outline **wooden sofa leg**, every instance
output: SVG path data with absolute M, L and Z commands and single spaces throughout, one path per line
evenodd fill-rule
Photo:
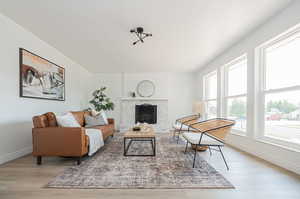
M 77 165 L 80 165 L 81 163 L 81 157 L 78 157 L 77 160 Z
M 42 156 L 37 156 L 37 165 L 41 165 L 42 163 Z

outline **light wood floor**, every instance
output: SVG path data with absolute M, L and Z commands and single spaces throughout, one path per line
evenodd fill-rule
M 184 199 L 195 198 L 212 199 L 216 198 L 235 199 L 259 199 L 261 198 L 266 199 L 270 198 L 275 199 L 300 199 L 300 176 L 282 169 L 264 161 L 232 148 L 225 147 L 224 152 L 230 165 L 230 170 L 227 171 L 219 153 L 215 152 L 211 158 L 208 152 L 200 153 L 207 161 L 227 178 L 236 188 L 227 190 L 217 189 L 212 189 L 208 190 L 202 189 L 164 189 L 139 189 L 135 190 L 129 189 L 74 189 L 51 189 L 43 188 L 51 179 L 69 167 L 75 164 L 74 160 L 59 158 L 43 158 L 43 165 L 39 166 L 35 165 L 35 159 L 30 155 L 18 159 L 0 166 L 0 199 L 28 199 L 41 199 L 48 198 L 63 199 L 70 198 L 74 199 L 81 198 L 97 198 L 114 199 L 118 198 L 127 199 L 145 199 L 149 198 L 168 199 Z

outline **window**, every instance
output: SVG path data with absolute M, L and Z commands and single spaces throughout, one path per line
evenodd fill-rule
M 261 104 L 264 108 L 264 114 L 262 127 L 264 128 L 263 136 L 272 140 L 278 141 L 282 143 L 287 142 L 289 143 L 300 144 L 300 64 L 300 58 L 299 54 L 300 50 L 300 28 L 298 31 L 294 31 L 281 36 L 276 40 L 266 44 L 259 49 L 262 68 L 261 89 L 262 87 L 261 96 Z
M 236 121 L 236 123 L 233 129 L 238 130 L 239 133 L 246 133 L 247 118 L 246 113 L 247 115 L 247 59 L 245 55 L 234 60 L 225 66 L 224 70 L 225 74 L 225 93 L 224 91 L 225 96 L 224 101 L 225 99 L 225 115 L 228 119 L 232 119 Z
M 207 119 L 214 118 L 218 117 L 217 116 L 217 71 L 215 71 L 210 73 L 204 77 L 204 100 L 206 103 L 206 105 Z

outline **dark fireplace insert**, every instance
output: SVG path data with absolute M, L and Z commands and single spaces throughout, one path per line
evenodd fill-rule
M 143 105 L 135 105 L 135 123 L 139 122 L 142 123 L 147 122 L 145 123 L 152 124 L 156 124 L 157 122 L 157 105 L 145 104 L 141 104 Z

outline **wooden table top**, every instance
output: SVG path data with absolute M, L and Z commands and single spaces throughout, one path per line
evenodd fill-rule
M 125 131 L 124 137 L 127 138 L 153 138 L 155 137 L 155 133 L 153 127 L 149 126 L 142 126 L 140 131 L 133 131 L 132 129 L 127 131 L 126 133 Z

